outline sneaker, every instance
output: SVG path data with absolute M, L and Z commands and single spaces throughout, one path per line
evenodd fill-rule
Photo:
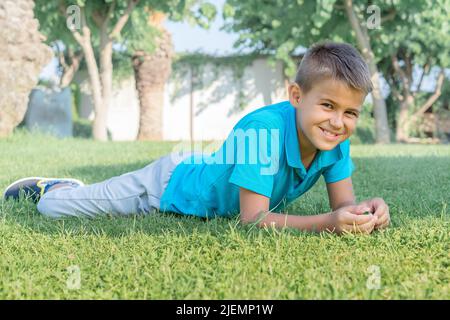
M 29 177 L 18 180 L 14 182 L 5 189 L 4 196 L 5 199 L 13 199 L 18 200 L 21 193 L 27 198 L 31 198 L 34 202 L 38 202 L 40 198 L 44 193 L 48 191 L 51 186 L 62 183 L 70 185 L 71 187 L 75 187 L 84 186 L 84 183 L 76 179 L 54 178 Z

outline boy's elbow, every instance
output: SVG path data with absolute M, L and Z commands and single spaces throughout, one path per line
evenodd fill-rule
M 240 215 L 240 223 L 244 225 L 247 224 L 259 223 L 256 225 L 259 226 L 263 226 L 264 224 L 265 217 L 267 216 L 268 212 L 260 211 L 261 212 L 253 213 L 247 213 L 241 212 Z
M 262 213 L 269 211 L 269 206 L 270 198 L 246 189 L 240 188 L 240 221 L 242 224 L 246 224 L 258 222 Z
M 249 223 L 253 223 L 257 220 L 256 219 L 255 215 L 251 215 L 251 214 L 241 212 L 240 215 L 240 222 L 242 225 L 251 224 Z

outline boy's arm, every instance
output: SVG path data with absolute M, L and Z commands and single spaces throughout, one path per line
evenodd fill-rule
M 240 187 L 240 220 L 243 224 L 256 222 L 259 227 L 273 226 L 278 228 L 289 227 L 304 231 L 313 231 L 317 232 L 326 231 L 332 231 L 337 233 L 341 233 L 345 231 L 352 232 L 361 232 L 370 233 L 373 228 L 375 222 L 369 215 L 356 215 L 368 208 L 350 207 L 346 207 L 333 212 L 316 215 L 308 215 L 304 216 L 273 213 L 269 212 L 269 207 L 270 199 L 264 196 Z
M 344 206 L 356 204 L 355 199 L 351 177 L 332 183 L 327 183 L 327 188 L 330 206 L 333 211 Z

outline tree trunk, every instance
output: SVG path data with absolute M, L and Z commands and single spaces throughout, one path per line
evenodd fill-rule
M 414 103 L 414 97 L 410 94 L 406 94 L 400 102 L 400 109 L 399 114 L 397 119 L 396 136 L 396 142 L 408 142 L 409 136 L 410 127 L 409 116 L 409 110 L 413 109 Z
M 63 69 L 63 73 L 60 80 L 60 88 L 64 88 L 70 85 L 72 81 L 74 76 L 78 70 L 81 62 L 83 58 L 83 52 L 75 53 L 68 47 L 67 52 L 68 57 L 70 60 L 70 64 L 67 64 L 65 60 L 64 53 L 59 51 L 59 62 Z
M 367 33 L 367 30 L 363 29 L 354 11 L 352 0 L 344 0 L 344 3 L 347 15 L 351 25 L 355 33 L 358 45 L 362 53 L 368 64 L 372 79 L 373 87 L 372 96 L 374 108 L 374 113 L 376 125 L 376 139 L 377 143 L 390 143 L 390 139 L 388 122 L 386 105 L 381 93 L 380 78 L 377 66 L 376 67 L 375 58 L 370 43 L 370 39 Z
M 107 27 L 104 23 L 100 31 L 100 77 L 102 86 L 103 112 L 101 116 L 102 125 L 104 126 L 104 132 L 105 140 L 107 140 L 107 120 L 108 112 L 110 105 L 112 94 L 112 80 L 113 72 L 112 55 L 113 51 L 112 46 L 112 40 L 109 36 L 106 27 Z
M 86 40 L 83 46 L 82 45 L 83 49 L 87 66 L 90 82 L 94 106 L 95 116 L 93 124 L 93 136 L 95 140 L 103 141 L 107 141 L 107 135 L 106 124 L 107 122 L 105 106 L 103 100 L 101 90 L 102 92 L 102 87 L 99 72 L 91 42 L 89 36 L 89 40 Z
M 404 62 L 406 71 L 401 68 L 397 55 L 398 54 L 391 54 L 391 59 L 394 70 L 399 79 L 401 88 L 403 94 L 400 94 L 395 88 L 395 83 L 394 76 L 392 76 L 392 85 L 391 87 L 396 96 L 397 100 L 400 104 L 400 109 L 397 122 L 396 133 L 396 138 L 397 142 L 410 142 L 410 131 L 411 125 L 416 124 L 419 119 L 433 104 L 437 100 L 441 94 L 441 90 L 445 79 L 445 72 L 442 67 L 436 81 L 435 92 L 430 96 L 422 106 L 411 115 L 409 114 L 412 109 L 413 111 L 415 104 L 415 95 L 419 89 L 425 72 L 425 67 L 420 79 L 416 93 L 413 93 L 411 89 L 412 77 L 411 57 L 405 55 Z
M 86 18 L 84 8 L 81 6 L 81 17 L 82 29 L 80 34 L 77 30 L 71 30 L 74 37 L 81 47 L 84 54 L 88 72 L 92 94 L 95 116 L 93 126 L 93 136 L 95 140 L 103 141 L 107 141 L 106 120 L 105 109 L 102 96 L 102 87 L 98 68 L 91 40 L 91 32 L 86 22 Z
M 445 79 L 445 69 L 441 67 L 438 77 L 436 81 L 436 85 L 434 93 L 430 96 L 427 100 L 412 116 L 413 120 L 415 120 L 415 118 L 419 117 L 431 107 L 441 95 L 442 91 L 442 89 Z
M 140 90 L 138 89 L 139 93 L 140 107 L 140 115 L 138 139 L 141 140 L 162 140 L 163 137 L 162 132 L 162 116 L 164 100 L 164 85 L 160 86 L 146 87 Z
M 164 88 L 171 71 L 171 65 L 173 50 L 170 34 L 166 30 L 160 29 L 161 35 L 157 40 L 155 52 L 150 54 L 140 50 L 135 52 L 132 58 L 135 75 L 135 80 L 140 102 L 140 124 L 138 136 L 138 140 L 162 140 L 162 120 L 164 101 Z
M 99 12 L 92 12 L 92 17 L 96 23 L 100 30 L 100 73 L 96 62 L 91 40 L 91 33 L 86 21 L 84 7 L 80 7 L 82 28 L 82 34 L 75 30 L 71 30 L 75 38 L 82 48 L 85 56 L 91 87 L 94 102 L 95 116 L 93 126 L 93 135 L 95 140 L 103 141 L 107 141 L 107 124 L 108 108 L 110 103 L 112 92 L 112 74 L 113 70 L 112 59 L 112 39 L 118 36 L 127 22 L 132 11 L 140 0 L 128 0 L 128 4 L 126 9 L 108 34 L 108 29 L 109 23 L 115 9 L 116 2 L 112 2 L 109 6 L 106 14 Z

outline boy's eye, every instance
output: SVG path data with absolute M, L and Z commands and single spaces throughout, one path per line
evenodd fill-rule
M 358 114 L 354 112 L 348 112 L 348 114 L 352 115 L 352 116 L 357 118 L 358 116 Z
M 322 106 L 325 106 L 326 108 L 330 108 L 330 109 L 334 107 L 330 104 L 328 103 L 322 103 Z

